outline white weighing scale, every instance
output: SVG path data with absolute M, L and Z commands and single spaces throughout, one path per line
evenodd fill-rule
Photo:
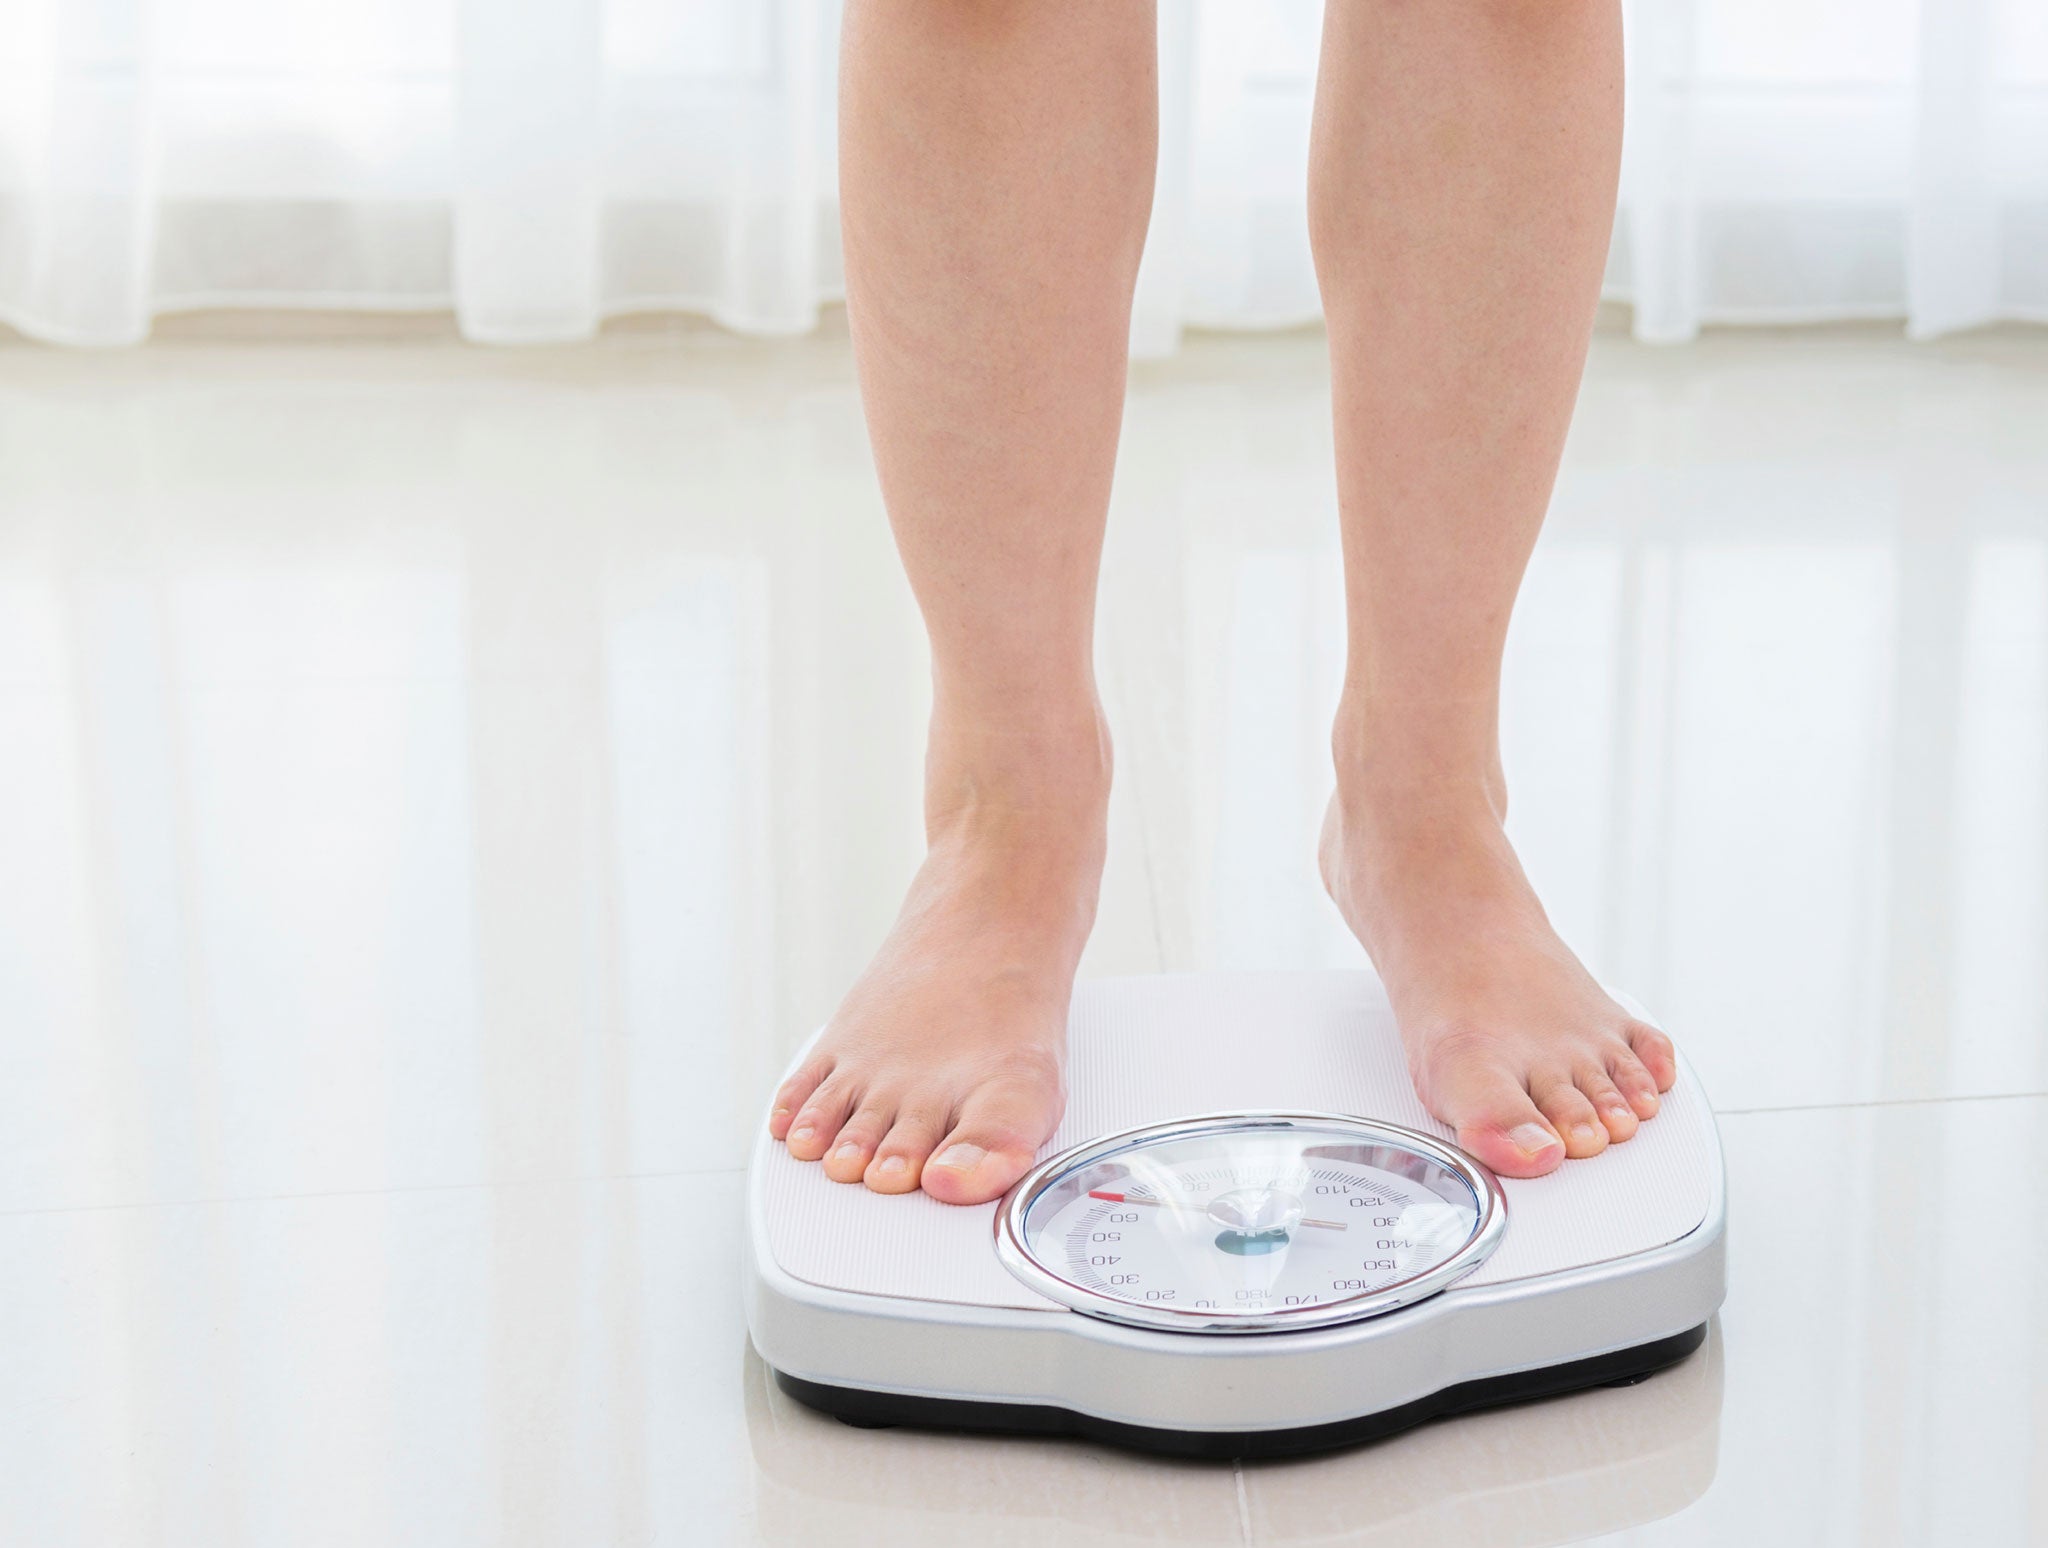
M 1158 975 L 1079 983 L 1070 1015 L 1067 1112 L 1033 1170 L 999 1203 L 963 1208 L 836 1183 L 762 1134 L 750 1168 L 747 1315 L 754 1346 L 789 1396 L 851 1423 L 1075 1434 L 1157 1452 L 1215 1457 L 1292 1455 L 1375 1438 L 1442 1415 L 1594 1386 L 1638 1381 L 1696 1350 L 1724 1296 L 1722 1161 L 1711 1113 L 1688 1067 L 1632 1140 L 1538 1179 L 1499 1179 L 1462 1151 L 1416 1099 L 1384 991 L 1369 972 Z

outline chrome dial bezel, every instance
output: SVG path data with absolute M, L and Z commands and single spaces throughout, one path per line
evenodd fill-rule
M 1498 1246 L 1507 1226 L 1507 1203 L 1500 1182 L 1488 1168 L 1457 1146 L 1405 1126 L 1343 1114 L 1309 1111 L 1255 1110 L 1206 1114 L 1123 1130 L 1074 1146 L 1038 1164 L 1005 1196 L 994 1217 L 995 1250 L 1006 1268 L 1030 1289 L 1078 1313 L 1127 1326 L 1202 1334 L 1272 1333 L 1325 1327 L 1377 1317 L 1438 1294 L 1481 1265 Z M 1027 1245 L 1024 1222 L 1033 1203 L 1076 1171 L 1131 1148 L 1198 1136 L 1278 1130 L 1315 1131 L 1341 1141 L 1404 1149 L 1437 1164 L 1460 1178 L 1477 1202 L 1477 1218 L 1465 1243 L 1446 1260 L 1417 1274 L 1337 1302 L 1242 1313 L 1121 1300 L 1067 1277 L 1042 1261 Z

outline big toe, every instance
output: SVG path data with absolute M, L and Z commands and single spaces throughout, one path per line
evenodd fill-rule
M 1514 1177 L 1535 1177 L 1552 1171 L 1566 1158 L 1566 1145 L 1520 1081 L 1504 1071 L 1470 1071 L 1458 1079 L 1444 1101 L 1439 1116 L 1456 1129 L 1459 1145 L 1499 1174 Z
M 1026 1092 L 990 1092 L 967 1104 L 957 1123 L 924 1165 L 920 1181 L 924 1191 L 943 1202 L 964 1205 L 979 1204 L 1000 1197 L 1032 1166 L 1037 1147 L 1056 1118 L 1056 1110 L 1048 1115 Z
M 925 1164 L 921 1176 L 922 1190 L 944 1203 L 964 1205 L 980 1204 L 1000 1197 L 1031 1167 L 1035 1151 L 989 1135 L 977 1138 L 971 1131 L 956 1131 Z

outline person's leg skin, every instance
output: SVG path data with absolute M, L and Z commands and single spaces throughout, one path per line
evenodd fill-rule
M 1499 669 L 1511 607 L 1547 505 L 1583 364 L 1611 226 L 1621 130 L 1622 63 L 1619 0 L 1345 0 L 1327 7 L 1311 159 L 1311 230 L 1328 323 L 1349 624 L 1347 673 L 1333 740 L 1338 782 L 1321 843 L 1325 883 L 1386 982 L 1420 1096 L 1476 1155 L 1509 1175 L 1533 1175 L 1632 1135 L 1676 1076 L 1669 1041 L 1613 1003 L 1553 931 L 1502 831 L 1506 795 L 1497 742 Z
M 932 641 L 934 684 L 925 795 L 929 849 L 895 926 L 800 1071 L 775 1094 L 770 1132 L 837 1180 L 968 1204 L 999 1196 L 1022 1172 L 1060 1117 L 1066 1016 L 1076 962 L 1092 924 L 1103 859 L 1111 755 L 1092 676 L 1092 632 L 1097 569 L 1125 387 L 1129 307 L 1150 207 L 1157 137 L 1153 0 L 1051 6 L 1036 0 L 855 0 L 846 7 L 841 86 L 841 187 L 849 314 L 863 399 L 890 522 Z

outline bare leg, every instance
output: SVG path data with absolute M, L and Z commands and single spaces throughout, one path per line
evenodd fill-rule
M 1549 498 L 1583 363 L 1612 221 L 1621 125 L 1622 66 L 1619 0 L 1348 0 L 1327 7 L 1310 174 L 1312 232 L 1329 329 L 1349 625 L 1348 673 L 1333 740 L 1338 780 L 1321 847 L 1325 883 L 1386 982 L 1422 1099 L 1479 1156 L 1507 1174 L 1533 1175 L 1632 1135 L 1676 1075 L 1668 1040 L 1615 1005 L 1552 930 L 1502 831 L 1506 795 L 1497 742 L 1500 665 L 1510 611 Z
M 1129 306 L 1150 207 L 1156 139 L 1156 60 L 1152 0 L 1102 0 L 1077 8 L 1026 0 L 855 0 L 846 9 L 842 79 L 842 203 L 850 317 L 866 413 L 891 524 L 931 638 L 935 681 L 925 792 L 929 851 L 893 930 L 828 1027 L 812 1059 L 776 1093 L 770 1132 L 838 1180 L 969 1204 L 999 1196 L 1027 1166 L 1061 1114 L 1065 1021 L 1076 962 L 1094 919 L 1111 763 L 1091 669 L 1095 584 L 1125 386 Z

